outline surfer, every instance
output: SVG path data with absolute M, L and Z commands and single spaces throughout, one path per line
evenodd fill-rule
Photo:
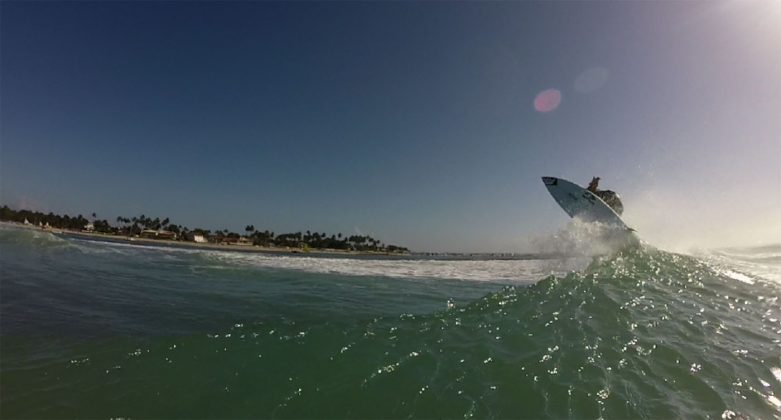
M 591 191 L 592 193 L 597 194 L 598 190 L 598 185 L 601 178 L 599 177 L 593 177 L 591 181 L 588 185 L 587 190 Z
M 617 193 L 613 191 L 609 190 L 599 190 L 598 185 L 601 178 L 599 177 L 593 177 L 587 188 L 587 190 L 591 192 L 595 195 L 599 197 L 614 210 L 617 214 L 621 215 L 623 211 L 623 206 Z

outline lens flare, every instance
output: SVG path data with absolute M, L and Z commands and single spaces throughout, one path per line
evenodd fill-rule
M 574 82 L 574 87 L 577 92 L 585 94 L 595 92 L 604 86 L 608 79 L 608 70 L 602 67 L 594 67 L 596 68 L 591 68 L 581 73 Z
M 544 113 L 550 112 L 558 108 L 561 102 L 562 96 L 561 92 L 556 89 L 547 89 L 537 94 L 534 100 L 534 107 L 536 111 Z

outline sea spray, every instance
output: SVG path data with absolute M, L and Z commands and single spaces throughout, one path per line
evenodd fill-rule
M 622 250 L 635 248 L 641 246 L 641 241 L 633 231 L 629 230 L 616 229 L 615 227 L 594 222 L 585 222 L 577 218 L 573 218 L 563 227 L 552 234 L 539 235 L 531 239 L 530 244 L 536 252 L 543 255 L 555 255 L 561 257 L 590 257 L 602 255 L 609 255 Z

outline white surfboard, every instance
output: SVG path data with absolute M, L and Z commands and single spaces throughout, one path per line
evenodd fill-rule
M 616 212 L 600 198 L 591 192 L 569 181 L 560 178 L 552 177 L 542 177 L 543 182 L 550 193 L 556 201 L 569 216 L 573 218 L 577 218 L 589 222 L 596 222 L 622 229 L 633 230 L 627 226 Z

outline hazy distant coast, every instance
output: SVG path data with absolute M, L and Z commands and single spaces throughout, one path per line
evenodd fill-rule
M 271 246 L 207 243 L 198 243 L 189 241 L 185 241 L 158 239 L 152 239 L 105 234 L 59 229 L 45 229 L 57 236 L 109 242 L 126 243 L 132 245 L 146 245 L 201 249 L 204 250 L 218 250 L 239 252 L 278 253 L 294 253 L 325 254 L 358 255 L 400 255 L 400 253 L 389 253 L 365 251 L 355 251 L 332 249 L 310 248 L 305 251 L 300 248 Z
M 47 231 L 60 236 L 132 244 L 157 245 L 203 249 L 277 253 L 309 253 L 355 255 L 404 255 L 410 253 L 407 248 L 394 245 L 388 245 L 368 235 L 350 235 L 318 233 L 312 231 L 277 234 L 269 230 L 262 231 L 256 230 L 254 225 L 247 225 L 243 235 L 223 229 L 214 231 L 201 228 L 190 229 L 186 226 L 174 224 L 167 218 L 153 218 L 142 215 L 130 218 L 120 216 L 116 218 L 117 226 L 113 226 L 105 219 L 100 220 L 94 212 L 91 221 L 81 215 L 74 217 L 23 210 L 14 210 L 4 205 L 0 210 L 0 222 L 28 228 Z
M 47 232 L 62 238 L 72 238 L 133 245 L 143 245 L 208 250 L 259 253 L 288 254 L 298 254 L 305 253 L 311 255 L 323 254 L 340 255 L 387 255 L 394 256 L 407 255 L 407 253 L 396 253 L 369 251 L 356 251 L 332 249 L 310 248 L 305 251 L 300 248 L 281 247 L 275 246 L 243 245 L 233 244 L 202 243 L 180 240 L 150 239 L 146 238 L 89 232 L 58 228 L 44 228 L 30 224 L 26 224 L 10 221 L 0 221 L 0 226 L 6 226 Z

